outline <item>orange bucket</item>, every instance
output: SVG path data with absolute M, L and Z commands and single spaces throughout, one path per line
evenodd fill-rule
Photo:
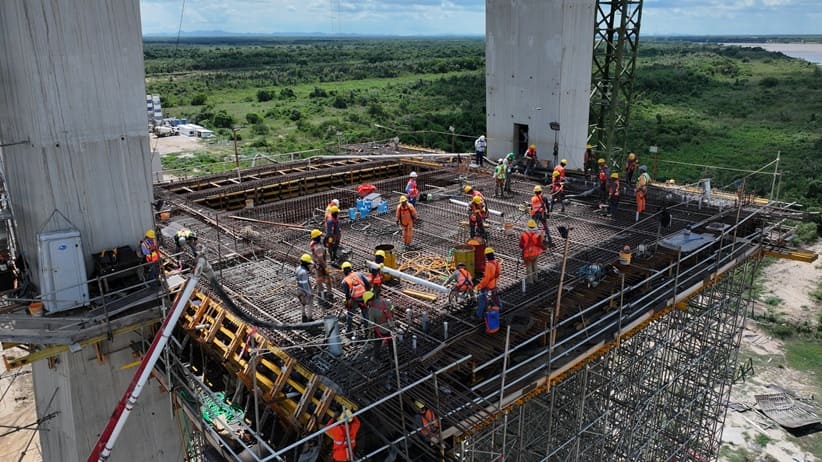
M 43 306 L 42 302 L 31 302 L 29 305 L 29 312 L 31 316 L 36 317 L 41 317 L 43 314 Z

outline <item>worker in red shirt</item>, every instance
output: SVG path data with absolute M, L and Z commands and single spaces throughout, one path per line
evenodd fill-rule
M 531 144 L 523 155 L 526 163 L 524 174 L 528 175 L 532 174 L 535 167 L 537 163 L 537 157 L 536 146 L 533 144 Z
M 411 205 L 416 206 L 417 200 L 419 196 L 419 191 L 417 185 L 417 179 L 418 175 L 416 172 L 412 171 L 409 176 L 409 179 L 406 185 L 405 192 L 407 196 L 408 201 Z
M 530 215 L 533 220 L 542 226 L 545 237 L 550 247 L 553 247 L 553 245 L 549 229 L 548 230 L 547 220 L 549 213 L 549 208 L 547 202 L 542 193 L 542 187 L 539 185 L 535 185 L 533 189 L 534 194 L 531 198 L 530 203 Z
M 633 185 L 632 179 L 638 163 L 638 160 L 635 153 L 630 152 L 627 159 L 626 164 L 626 179 L 628 185 Z
M 536 283 L 537 265 L 538 257 L 545 251 L 544 238 L 541 233 L 537 230 L 537 226 L 535 220 L 529 220 L 527 224 L 528 229 L 520 235 L 519 246 L 522 251 L 522 256 L 526 272 L 526 281 L 530 284 Z
M 325 221 L 326 223 L 325 246 L 327 247 L 329 256 L 331 261 L 334 262 L 337 260 L 337 251 L 340 245 L 341 233 L 341 228 L 339 220 L 339 208 L 333 205 L 328 208 L 329 213 L 326 217 Z
M 598 179 L 600 183 L 600 205 L 606 204 L 607 198 L 607 188 L 608 174 L 606 162 L 603 158 L 599 158 L 597 162 L 599 169 L 598 175 Z
M 559 202 L 561 205 L 561 210 L 564 214 L 565 210 L 564 197 L 564 183 L 562 180 L 561 172 L 555 170 L 552 174 L 552 183 L 550 187 L 551 192 L 551 196 L 550 211 L 553 212 L 553 207 L 555 203 Z
M 566 169 L 567 161 L 566 159 L 562 159 L 558 165 L 554 167 L 554 172 L 559 172 L 560 181 L 561 180 L 565 180 L 566 174 Z
M 324 432 L 333 440 L 332 453 L 332 460 L 336 462 L 345 462 L 355 460 L 356 438 L 361 425 L 358 416 L 352 416 L 349 410 L 345 409 L 339 414 L 337 420 L 344 423 L 328 429 Z M 327 427 L 334 423 L 334 419 L 330 419 L 326 424 Z
M 368 279 L 371 285 L 371 291 L 378 296 L 381 294 L 381 288 L 384 281 L 382 270 L 385 260 L 386 254 L 384 250 L 376 250 L 374 260 L 378 266 L 374 267 L 371 267 Z
M 486 310 L 487 303 L 490 298 L 493 303 L 501 309 L 502 305 L 498 295 L 497 285 L 501 272 L 501 266 L 499 261 L 495 259 L 494 249 L 491 247 L 486 247 L 484 252 L 486 260 L 485 268 L 482 279 L 477 285 L 475 289 L 480 295 L 476 315 L 478 319 L 482 320 Z

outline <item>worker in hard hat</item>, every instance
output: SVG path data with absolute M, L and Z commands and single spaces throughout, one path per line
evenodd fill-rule
M 500 262 L 496 259 L 493 247 L 486 247 L 484 251 L 486 262 L 483 276 L 480 282 L 476 285 L 475 289 L 479 294 L 478 304 L 476 313 L 476 317 L 481 320 L 484 316 L 489 298 L 495 306 L 502 307 L 498 294 L 497 285 L 501 272 L 501 267 Z
M 408 249 L 411 247 L 414 234 L 414 223 L 417 219 L 417 213 L 415 207 L 409 203 L 411 202 L 404 195 L 400 197 L 399 206 L 398 204 L 396 211 L 396 221 L 402 230 L 402 237 L 404 245 L 404 249 Z
M 477 197 L 481 200 L 479 201 L 482 205 L 482 218 L 487 220 L 488 212 L 486 202 L 482 193 L 471 185 L 464 185 L 463 192 L 468 195 L 470 200 L 475 200 L 473 199 Z M 469 209 L 471 206 L 471 202 L 469 202 Z
M 471 274 L 467 269 L 465 262 L 458 262 L 455 270 L 443 284 L 443 285 L 447 286 L 453 282 L 455 284 L 454 288 L 461 292 L 466 292 L 472 290 L 474 286 Z
M 632 181 L 634 173 L 637 167 L 638 161 L 636 154 L 632 152 L 629 152 L 627 160 L 625 169 L 626 173 L 626 179 L 627 185 L 632 186 L 634 182 Z
M 197 254 L 197 244 L 198 238 L 196 233 L 187 228 L 182 228 L 175 233 L 176 252 L 179 253 L 184 251 L 187 244 L 190 249 L 196 260 Z
M 538 257 L 545 251 L 544 236 L 538 231 L 536 221 L 532 219 L 527 222 L 527 230 L 521 233 L 519 241 L 519 246 L 522 251 L 523 262 L 526 272 L 526 279 L 527 283 L 532 284 L 536 282 L 537 274 L 537 263 Z
M 550 186 L 551 195 L 550 210 L 553 213 L 553 208 L 555 203 L 559 202 L 561 205 L 561 212 L 565 213 L 565 206 L 564 199 L 565 191 L 564 187 L 565 185 L 562 179 L 560 171 L 554 170 L 552 173 L 552 182 Z
M 366 291 L 363 297 L 364 302 L 367 308 L 368 319 L 373 327 L 375 336 L 374 347 L 372 353 L 373 360 L 379 361 L 381 358 L 382 347 L 388 345 L 390 349 L 392 344 L 391 337 L 393 329 L 396 327 L 393 315 L 394 309 L 393 304 L 372 291 Z
M 302 306 L 302 322 L 308 322 L 313 320 L 313 292 L 309 278 L 311 267 L 313 261 L 310 254 L 305 253 L 301 255 L 299 264 L 295 270 L 295 275 L 297 286 L 297 296 Z
M 331 207 L 337 207 L 339 210 L 340 204 L 340 203 L 338 199 L 335 198 L 330 201 L 325 210 L 324 214 L 325 218 L 329 217 L 331 213 Z
M 597 159 L 598 169 L 598 175 L 597 175 L 600 185 L 600 205 L 603 205 L 607 203 L 607 191 L 608 175 L 608 171 L 605 159 L 601 158 Z
M 532 174 L 536 166 L 537 162 L 537 158 L 536 145 L 532 144 L 531 143 L 523 155 L 526 164 L 524 174 L 528 175 Z
M 146 277 L 148 281 L 154 281 L 158 278 L 160 270 L 160 263 L 159 265 L 160 256 L 156 233 L 153 229 L 150 229 L 145 232 L 144 237 L 140 242 L 139 248 L 145 262 L 146 263 L 145 270 L 147 273 Z
M 417 185 L 417 173 L 413 170 L 409 175 L 409 179 L 406 185 L 405 190 L 408 202 L 413 206 L 416 206 L 417 200 L 419 196 L 419 191 Z
M 487 142 L 485 136 L 481 135 L 474 143 L 475 147 L 475 164 L 479 167 L 483 167 L 484 158 L 487 146 Z
M 420 430 L 420 436 L 429 443 L 434 444 L 439 438 L 439 425 L 437 417 L 432 410 L 428 408 L 426 404 L 416 399 L 413 403 L 418 411 L 415 421 Z
M 349 410 L 343 408 L 341 412 L 337 415 L 337 422 L 343 422 L 324 431 L 333 441 L 331 459 L 335 462 L 345 462 L 354 460 L 358 433 L 361 423 L 357 416 L 352 416 Z M 333 418 L 326 423 L 326 427 L 329 427 L 335 423 Z
M 542 187 L 539 184 L 533 187 L 533 195 L 530 201 L 530 218 L 542 227 L 544 234 L 549 246 L 553 248 L 553 244 L 547 222 L 549 214 L 549 204 L 547 199 L 543 195 Z
M 566 173 L 567 159 L 562 159 L 558 165 L 556 165 L 553 171 L 559 173 L 559 176 L 560 180 L 564 181 L 566 177 Z
M 504 159 L 499 159 L 496 166 L 494 168 L 492 175 L 495 181 L 495 190 L 494 197 L 504 197 L 504 188 L 507 174 L 506 169 L 507 168 L 503 165 Z
M 513 193 L 510 186 L 512 170 L 512 166 L 515 159 L 515 155 L 513 152 L 509 152 L 503 159 L 503 163 L 505 170 L 506 174 L 504 188 L 504 192 Z
M 328 269 L 328 256 L 327 251 L 322 241 L 323 232 L 318 229 L 313 229 L 310 233 L 311 242 L 309 246 L 315 272 L 316 286 L 316 292 L 320 299 L 330 303 L 330 297 L 332 296 L 330 282 L 330 277 Z
M 639 168 L 639 175 L 637 178 L 636 189 L 635 187 L 637 205 L 635 221 L 639 221 L 640 215 L 645 211 L 647 189 L 651 179 L 646 165 L 641 165 Z
M 375 250 L 374 262 L 378 265 L 375 267 L 371 267 L 369 276 L 368 276 L 371 286 L 371 290 L 374 294 L 379 296 L 381 293 L 381 288 L 384 281 L 382 270 L 385 260 L 386 254 L 384 250 Z
M 471 239 L 478 236 L 484 239 L 488 238 L 487 232 L 484 224 L 485 222 L 485 205 L 482 199 L 478 196 L 474 196 L 469 204 L 469 232 Z
M 326 217 L 326 231 L 324 243 L 328 250 L 329 256 L 332 262 L 336 261 L 338 256 L 337 253 L 340 243 L 341 237 L 341 228 L 339 220 L 339 208 L 335 205 L 329 207 L 329 213 Z
M 594 176 L 597 171 L 597 159 L 595 154 L 593 150 L 593 146 L 587 143 L 586 148 L 584 155 L 584 160 L 585 172 L 588 177 Z
M 367 316 L 367 314 L 363 300 L 363 296 L 366 291 L 370 290 L 370 283 L 366 277 L 359 272 L 353 271 L 351 263 L 347 261 L 342 263 L 341 267 L 344 275 L 341 285 L 341 289 L 345 297 L 345 307 L 347 311 L 346 330 L 347 335 L 354 340 L 356 337 L 353 331 L 353 324 L 354 310 L 358 307 L 364 320 Z
M 611 218 L 616 218 L 616 214 L 620 197 L 620 187 L 619 176 L 617 172 L 613 172 L 610 176 L 611 180 L 608 187 L 608 213 Z

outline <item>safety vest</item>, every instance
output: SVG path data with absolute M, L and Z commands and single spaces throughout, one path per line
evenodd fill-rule
M 353 299 L 357 298 L 361 298 L 366 291 L 366 289 L 360 277 L 359 273 L 353 271 L 346 276 L 345 276 L 343 280 L 347 285 L 349 289 L 349 296 Z
M 369 277 L 369 281 L 374 287 L 382 285 L 383 281 L 383 276 L 380 268 L 372 268 Z
M 155 262 L 159 260 L 159 252 L 156 241 L 150 238 L 146 238 L 141 241 L 141 249 L 144 256 L 146 262 L 151 263 Z
M 560 179 L 564 179 L 566 175 L 565 168 L 560 164 L 554 168 L 554 171 L 558 171 L 560 173 L 559 177 Z
M 407 226 L 413 224 L 413 221 L 416 217 L 416 212 L 414 206 L 406 202 L 404 206 L 403 204 L 398 205 L 396 213 L 396 218 L 402 226 Z
M 545 205 L 541 194 L 534 194 L 531 199 L 531 205 L 530 216 L 533 216 L 538 213 L 545 213 Z
M 524 156 L 530 159 L 535 159 L 537 154 L 535 150 L 531 150 L 530 148 L 525 152 Z
M 339 223 L 339 219 L 329 215 L 326 220 L 326 226 L 327 236 L 333 237 L 338 241 L 341 234 L 341 231 Z
M 629 159 L 626 164 L 626 171 L 631 172 L 633 172 L 636 168 L 637 164 L 637 160 L 636 159 L 632 160 Z
M 379 298 L 371 304 L 370 309 L 376 310 L 380 312 L 379 318 L 377 318 L 374 330 L 378 337 L 385 338 L 390 336 L 390 330 L 388 329 L 393 319 L 393 313 L 387 302 L 381 298 Z
M 192 231 L 186 228 L 185 228 L 178 230 L 175 235 L 178 239 L 181 237 L 188 239 L 192 235 Z
M 424 438 L 429 438 L 438 432 L 438 427 L 435 415 L 430 409 L 426 409 L 421 415 L 421 426 L 420 433 Z
M 472 279 L 470 273 L 466 269 L 462 268 L 457 268 L 458 274 L 456 281 L 456 287 L 463 290 L 467 289 L 472 287 L 473 285 Z
M 310 249 L 312 256 L 315 260 L 315 265 L 324 265 L 326 258 L 326 251 L 321 242 L 316 240 L 312 240 L 310 244 Z
M 620 189 L 619 180 L 615 180 L 610 184 L 609 195 L 610 197 L 619 199 L 620 194 Z
M 504 180 L 506 176 L 506 170 L 504 165 L 500 164 L 495 167 L 494 172 L 494 178 L 498 180 Z
M 552 193 L 561 192 L 563 189 L 563 184 L 561 181 L 561 176 L 557 177 L 554 177 L 552 181 L 551 188 Z
M 601 165 L 598 177 L 599 179 L 603 184 L 607 182 L 607 168 L 605 165 Z
M 481 289 L 485 288 L 486 289 L 492 290 L 496 288 L 497 281 L 500 275 L 500 265 L 499 261 L 495 260 L 488 260 L 485 265 L 484 273 L 482 279 L 477 287 Z
M 636 188 L 637 192 L 643 192 L 643 193 L 647 190 L 647 186 L 650 181 L 650 175 L 646 172 L 645 172 L 641 174 L 637 180 L 637 186 Z
M 410 178 L 406 186 L 405 192 L 409 198 L 417 198 L 419 194 L 419 192 L 417 186 L 416 179 Z
M 521 237 L 523 248 L 523 259 L 532 259 L 538 257 L 544 251 L 540 245 L 542 242 L 543 237 L 536 232 L 527 231 L 522 233 Z
M 348 439 L 346 436 L 346 424 L 341 424 L 333 428 L 326 430 L 326 434 L 333 440 L 332 455 L 332 459 L 336 462 L 343 462 L 352 460 L 353 458 L 349 456 L 348 441 L 349 439 L 351 448 L 350 452 L 353 457 L 353 452 L 356 447 L 356 439 L 360 426 L 360 419 L 355 415 L 348 424 Z M 334 420 L 329 420 L 328 425 L 332 424 Z

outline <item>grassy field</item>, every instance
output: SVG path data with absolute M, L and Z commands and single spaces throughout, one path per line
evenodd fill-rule
M 456 149 L 468 151 L 475 136 L 485 130 L 484 41 L 477 39 L 256 40 L 224 39 L 214 42 L 184 42 L 175 53 L 173 44 L 151 40 L 145 45 L 148 92 L 162 95 L 166 113 L 213 127 L 224 140 L 231 137 L 230 127 L 243 126 L 239 133 L 243 154 L 290 152 L 344 143 L 389 138 L 398 132 L 404 142 L 451 150 L 452 139 L 446 132 L 451 124 L 457 131 Z M 636 97 L 630 118 L 629 149 L 636 151 L 660 179 L 674 178 L 682 183 L 710 176 L 718 186 L 732 186 L 744 173 L 710 167 L 755 170 L 781 156 L 780 196 L 816 207 L 822 206 L 822 133 L 818 118 L 822 116 L 822 67 L 760 49 L 745 49 L 717 44 L 646 40 L 641 43 L 637 70 Z M 770 191 L 773 176 L 757 174 L 748 186 L 762 195 Z M 651 144 L 661 147 L 656 161 L 646 151 Z M 699 163 L 697 168 L 670 162 Z

